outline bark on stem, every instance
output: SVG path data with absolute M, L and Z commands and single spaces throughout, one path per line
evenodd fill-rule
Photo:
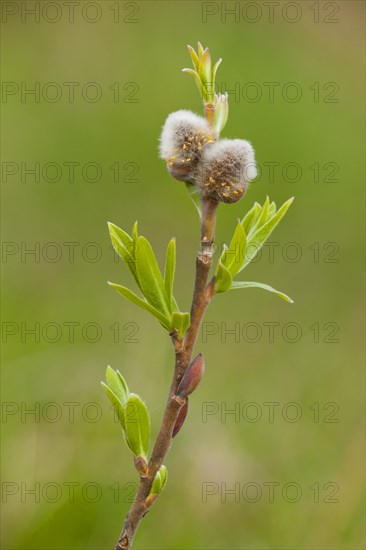
M 125 520 L 123 529 L 116 546 L 114 550 L 130 550 L 134 537 L 141 520 L 147 512 L 149 508 L 157 498 L 148 498 L 153 481 L 171 446 L 173 429 L 180 410 L 184 402 L 175 395 L 177 387 L 191 361 L 193 350 L 204 313 L 212 298 L 214 289 L 214 281 L 208 282 L 208 276 L 212 262 L 214 233 L 215 231 L 217 202 L 204 198 L 202 202 L 201 231 L 201 246 L 196 258 L 196 276 L 191 311 L 191 324 L 183 341 L 178 339 L 176 333 L 172 334 L 172 339 L 175 351 L 175 369 L 161 425 L 148 466 L 148 472 L 146 476 L 140 476 L 140 483 L 135 499 Z

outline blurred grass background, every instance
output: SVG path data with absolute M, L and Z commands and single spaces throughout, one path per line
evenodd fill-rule
M 177 237 L 178 261 L 175 292 L 181 305 L 189 309 L 193 280 L 194 258 L 198 244 L 198 219 L 183 186 L 171 179 L 157 153 L 159 130 L 170 111 L 184 108 L 200 111 L 194 80 L 179 71 L 190 63 L 186 43 L 208 45 L 214 58 L 224 58 L 217 77 L 229 90 L 255 81 L 264 95 L 257 103 L 231 95 L 229 121 L 223 136 L 249 139 L 255 146 L 258 163 L 279 162 L 273 183 L 266 168 L 239 204 L 220 207 L 217 242 L 228 242 L 237 218 L 268 195 L 279 204 L 293 194 L 297 199 L 270 241 L 279 243 L 272 263 L 267 252 L 244 273 L 246 279 L 269 283 L 295 298 L 294 307 L 262 291 L 250 290 L 217 297 L 207 313 L 206 322 L 217 323 L 218 333 L 197 342 L 206 359 L 206 378 L 190 402 L 190 414 L 168 458 L 169 481 L 161 499 L 143 521 L 135 541 L 135 549 L 364 549 L 363 452 L 363 321 L 362 310 L 364 101 L 363 2 L 336 2 L 338 23 L 323 22 L 332 9 L 320 1 L 318 24 L 308 2 L 301 2 L 302 16 L 298 22 L 289 24 L 281 14 L 287 3 L 282 1 L 271 24 L 265 4 L 259 2 L 263 14 L 255 24 L 230 16 L 221 21 L 221 3 L 212 3 L 220 12 L 202 22 L 203 3 L 189 1 L 120 3 L 120 21 L 113 23 L 113 2 L 97 2 L 103 14 L 98 22 L 90 23 L 80 17 L 82 1 L 71 24 L 64 5 L 60 22 L 10 16 L 3 25 L 2 79 L 19 84 L 79 82 L 73 103 L 69 102 L 65 85 L 59 102 L 21 100 L 20 93 L 3 98 L 3 162 L 17 163 L 98 163 L 104 173 L 97 183 L 84 180 L 78 167 L 72 184 L 65 167 L 58 182 L 21 180 L 20 171 L 2 182 L 3 276 L 3 397 L 5 414 L 2 425 L 3 549 L 111 549 L 120 530 L 136 475 L 100 384 L 107 363 L 121 370 L 131 387 L 147 401 L 156 435 L 169 385 L 173 359 L 170 342 L 157 323 L 109 290 L 106 279 L 130 285 L 128 270 L 113 259 L 105 221 L 110 220 L 129 231 L 138 218 L 141 232 L 151 240 L 161 262 L 170 236 Z M 227 495 L 226 502 L 220 484 L 230 489 L 252 483 L 264 490 L 257 502 Z M 136 183 L 113 182 L 111 164 L 137 163 Z M 263 331 L 256 342 L 223 334 L 238 323 L 241 331 L 250 322 Z M 243 407 L 254 401 L 263 416 L 256 422 L 219 413 L 237 405 L 252 417 L 256 410 Z M 82 98 L 80 90 L 87 82 L 97 82 L 102 88 L 102 98 L 93 104 Z M 298 102 L 285 101 L 281 92 L 288 82 L 297 82 L 303 94 Z M 288 482 L 297 483 L 303 492 L 298 502 L 289 502 L 281 492 Z M 282 252 L 289 241 L 299 244 L 302 256 L 297 262 L 285 261 Z M 303 335 L 292 344 L 280 333 L 287 323 L 297 323 Z M 291 183 L 281 169 L 291 161 L 303 169 L 299 181 Z M 41 329 L 55 323 L 38 342 L 23 331 L 38 323 Z M 303 412 L 297 423 L 283 418 L 291 401 Z M 202 421 L 202 412 L 206 403 L 216 403 L 220 412 Z M 93 327 L 83 338 L 82 327 L 97 322 L 102 334 L 93 344 Z M 323 101 L 334 88 L 322 89 L 330 81 L 340 87 L 332 104 Z M 328 263 L 326 243 L 337 243 L 336 262 Z M 217 484 L 218 494 L 202 498 L 205 482 Z M 122 89 L 129 82 L 137 83 L 136 103 L 126 103 L 126 97 L 135 87 Z M 109 86 L 119 81 L 122 101 L 115 103 Z M 274 342 L 269 342 L 267 322 L 279 323 Z M 336 343 L 323 342 L 334 325 L 339 325 Z M 325 179 L 332 169 L 325 163 L 335 163 L 340 168 L 332 183 Z M 273 503 L 269 501 L 266 482 L 278 483 Z M 40 257 L 21 255 L 20 249 L 40 247 Z M 54 253 L 48 242 L 63 250 L 58 262 L 47 261 Z M 24 413 L 36 403 L 41 409 L 40 419 Z M 265 402 L 279 403 L 272 423 Z M 269 101 L 266 82 L 276 82 L 274 101 Z M 321 342 L 315 343 L 311 326 L 319 322 Z M 66 323 L 76 323 L 74 341 L 70 341 Z M 321 99 L 315 103 L 312 87 L 319 82 Z M 314 182 L 313 163 L 320 163 L 320 180 Z M 75 243 L 75 261 L 70 260 L 67 243 Z M 320 404 L 320 422 L 314 422 L 314 403 Z M 67 484 L 76 482 L 74 498 L 69 498 Z M 40 498 L 25 493 L 39 484 Z M 325 502 L 337 485 L 336 503 Z M 314 243 L 319 243 L 320 259 L 314 262 Z M 324 421 L 337 406 L 334 423 Z M 320 487 L 319 502 L 314 502 L 315 483 Z M 76 403 L 73 423 L 68 403 Z M 119 342 L 114 338 L 116 322 L 120 326 Z M 54 412 L 61 411 L 61 418 L 51 423 Z M 87 261 L 99 250 L 101 258 Z M 122 179 L 131 168 L 121 168 Z M 23 2 L 29 10 L 35 2 Z

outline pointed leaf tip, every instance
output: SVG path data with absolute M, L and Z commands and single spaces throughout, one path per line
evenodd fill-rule
M 124 407 L 122 403 L 118 397 L 114 392 L 107 384 L 102 381 L 101 384 L 108 397 L 111 402 L 119 420 L 123 429 L 125 428 L 125 414 Z
M 121 375 L 109 366 L 108 366 L 106 370 L 106 381 L 108 386 L 112 391 L 122 405 L 126 404 L 128 397 L 128 390 L 127 385 L 125 381 Z
M 108 283 L 111 287 L 128 300 L 138 306 L 147 311 L 157 318 L 161 325 L 168 330 L 170 330 L 171 322 L 170 318 L 162 313 L 145 300 L 141 298 L 135 294 L 130 290 L 124 286 L 113 283 Z
M 289 303 L 293 304 L 295 302 L 289 296 L 282 292 L 275 289 L 269 285 L 257 282 L 238 281 L 234 281 L 231 288 L 233 291 L 234 289 L 251 288 L 259 288 L 273 293 Z
M 147 301 L 163 315 L 169 318 L 171 311 L 170 304 L 165 285 L 155 254 L 149 241 L 144 236 L 139 236 L 137 240 L 136 261 L 136 269 L 141 289 Z

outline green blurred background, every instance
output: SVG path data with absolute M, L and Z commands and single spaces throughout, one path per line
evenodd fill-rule
M 100 384 L 107 363 L 121 370 L 132 389 L 146 400 L 157 433 L 172 372 L 173 355 L 169 338 L 154 320 L 122 299 L 104 284 L 108 280 L 132 285 L 128 271 L 112 255 L 105 221 L 110 220 L 129 231 L 137 218 L 141 233 L 149 237 L 161 262 L 169 237 L 176 236 L 178 256 L 176 294 L 183 308 L 190 307 L 199 220 L 182 184 L 172 181 L 158 155 L 158 137 L 167 114 L 181 108 L 201 110 L 193 79 L 179 71 L 190 64 L 186 43 L 209 45 L 214 58 L 223 57 L 217 80 L 230 91 L 230 118 L 223 135 L 252 141 L 262 173 L 239 204 L 219 207 L 217 243 L 229 241 L 237 218 L 268 195 L 279 204 L 294 194 L 296 201 L 271 239 L 275 256 L 271 259 L 268 248 L 243 274 L 247 280 L 265 281 L 295 298 L 292 306 L 258 289 L 219 296 L 209 308 L 197 347 L 206 357 L 206 378 L 191 400 L 189 416 L 168 457 L 169 481 L 162 497 L 143 521 L 135 542 L 135 549 L 364 549 L 363 463 L 363 320 L 362 311 L 364 99 L 363 75 L 363 1 L 278 3 L 272 22 L 266 2 L 206 3 L 188 1 L 80 2 L 75 6 L 74 23 L 64 2 L 42 2 L 39 23 L 28 12 L 35 2 L 3 2 L 3 175 L 2 181 L 3 277 L 3 418 L 2 423 L 3 549 L 106 549 L 114 547 L 137 479 L 131 460 Z M 40 98 L 20 93 L 39 82 Z M 40 163 L 40 181 L 23 171 Z M 64 163 L 76 162 L 73 182 Z M 75 101 L 69 101 L 70 82 L 75 82 Z M 273 341 L 269 338 L 268 323 L 276 323 Z M 119 162 L 119 182 L 110 167 Z M 102 90 L 100 99 L 92 102 L 94 90 Z M 269 95 L 269 82 L 275 83 L 273 100 Z M 102 173 L 96 176 L 90 163 L 96 163 Z M 268 498 L 270 482 L 274 483 L 274 498 Z M 266 403 L 275 403 L 273 419 Z M 236 15 L 225 15 L 225 9 L 236 9 Z M 236 408 L 239 418 L 224 412 Z M 240 335 L 225 334 L 235 326 Z M 272 179 L 268 163 L 276 163 Z M 236 487 L 236 497 L 224 492 Z M 26 332 L 36 327 L 39 337 Z M 208 482 L 212 494 L 204 498 Z M 204 418 L 208 405 L 214 413 Z M 58 89 L 62 96 L 51 101 Z

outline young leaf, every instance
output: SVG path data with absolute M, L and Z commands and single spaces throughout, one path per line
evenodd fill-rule
M 187 45 L 193 65 L 196 71 L 198 71 L 199 65 L 199 59 L 194 49 L 194 48 L 189 45 Z
M 127 401 L 125 408 L 125 427 L 126 437 L 133 453 L 137 456 L 141 456 L 146 459 L 148 451 L 150 435 L 150 421 L 149 414 L 145 405 L 138 395 L 131 393 Z
M 126 395 L 127 396 L 126 399 L 127 400 L 129 393 L 130 393 L 126 382 L 125 380 L 119 371 L 118 369 L 117 371 L 117 375 L 123 388 Z
M 241 222 L 243 226 L 245 232 L 248 237 L 251 228 L 260 214 L 261 212 L 261 206 L 256 202 L 251 209 L 245 216 Z
M 188 329 L 190 325 L 190 313 L 187 312 L 185 313 L 177 311 L 172 314 L 171 330 L 175 330 L 175 328 L 178 332 L 178 336 L 180 339 L 184 336 Z
M 228 94 L 222 94 L 220 95 L 216 95 L 215 111 L 214 118 L 214 128 L 218 136 L 224 128 L 227 122 L 228 116 Z
M 165 286 L 169 301 L 170 311 L 173 311 L 174 307 L 173 298 L 173 285 L 175 272 L 176 260 L 176 246 L 175 239 L 171 239 L 168 245 L 166 253 L 166 261 L 165 265 L 164 278 Z
M 111 368 L 109 365 L 106 370 L 106 381 L 108 386 L 113 392 L 117 397 L 120 402 L 125 406 L 128 396 L 128 389 L 126 384 L 122 376 Z
M 233 278 L 239 270 L 244 261 L 246 250 L 246 235 L 243 227 L 240 221 L 237 226 L 228 249 L 225 249 L 222 255 L 221 261 L 224 266 L 228 269 Z
M 233 282 L 232 287 L 230 287 L 234 290 L 235 289 L 248 288 L 259 288 L 274 293 L 280 297 L 281 298 L 290 303 L 294 303 L 292 299 L 290 297 L 283 293 L 266 284 L 255 282 L 247 282 L 239 281 L 237 282 Z
M 118 254 L 118 246 L 120 245 L 125 248 L 129 246 L 132 241 L 132 238 L 123 230 L 111 222 L 108 222 L 108 227 L 113 246 L 117 245 L 116 250 Z
M 108 223 L 109 232 L 112 244 L 114 248 L 117 253 L 124 261 L 129 269 L 135 280 L 138 286 L 140 286 L 137 274 L 136 267 L 136 263 L 135 254 L 136 244 L 132 238 L 124 231 L 113 223 L 109 222 Z
M 254 225 L 251 229 L 255 231 L 258 228 L 265 224 L 268 218 L 269 204 L 269 197 L 267 196 L 265 201 L 261 209 L 261 212 L 256 221 Z
M 211 67 L 211 56 L 209 48 L 205 48 L 200 58 L 200 62 L 198 72 L 199 75 L 204 88 L 206 88 L 207 93 L 207 97 L 206 101 L 212 102 L 214 91 L 210 89 L 211 85 L 211 74 L 212 76 Z
M 157 495 L 161 492 L 162 486 L 162 482 L 160 473 L 160 469 L 156 474 L 150 490 L 150 493 L 148 494 L 153 494 Z
M 161 477 L 162 485 L 162 489 L 163 489 L 167 481 L 168 477 L 168 473 L 167 469 L 165 465 L 162 465 L 159 470 L 159 472 Z
M 137 220 L 134 224 L 132 232 L 132 238 L 135 244 L 137 243 L 138 235 L 138 224 Z
M 270 205 L 269 204 L 268 215 L 268 219 L 272 217 L 275 214 L 276 210 L 276 206 L 275 202 L 272 201 Z
M 112 404 L 114 408 L 118 418 L 121 424 L 123 429 L 125 429 L 125 410 L 123 405 L 113 391 L 103 382 L 101 382 L 101 384 Z
M 168 297 L 165 286 L 157 261 L 150 243 L 145 237 L 139 236 L 137 240 L 136 261 L 137 259 L 136 267 L 141 289 L 148 302 L 157 310 L 167 317 L 170 318 L 170 310 Z
M 141 298 L 124 286 L 109 282 L 107 283 L 119 293 L 131 302 L 147 311 L 157 318 L 160 323 L 168 330 L 170 330 L 171 322 L 169 318 L 165 315 L 159 311 L 146 301 Z
M 219 262 L 215 277 L 216 277 L 215 286 L 215 293 L 222 293 L 230 290 L 232 282 L 232 277 L 230 271 L 220 262 Z
M 258 228 L 252 235 L 248 237 L 247 242 L 247 251 L 246 255 L 245 260 L 239 271 L 245 268 L 252 260 L 254 258 L 269 236 L 273 231 L 285 214 L 293 201 L 293 197 L 288 200 L 282 206 L 263 226 Z
M 157 473 L 155 477 L 149 494 L 154 494 L 158 495 L 161 492 L 165 485 L 167 480 L 167 469 L 165 465 L 162 465 Z
M 220 58 L 215 64 L 213 68 L 212 69 L 212 75 L 211 80 L 212 78 L 212 84 L 215 85 L 216 77 L 217 70 L 222 61 L 222 58 Z

